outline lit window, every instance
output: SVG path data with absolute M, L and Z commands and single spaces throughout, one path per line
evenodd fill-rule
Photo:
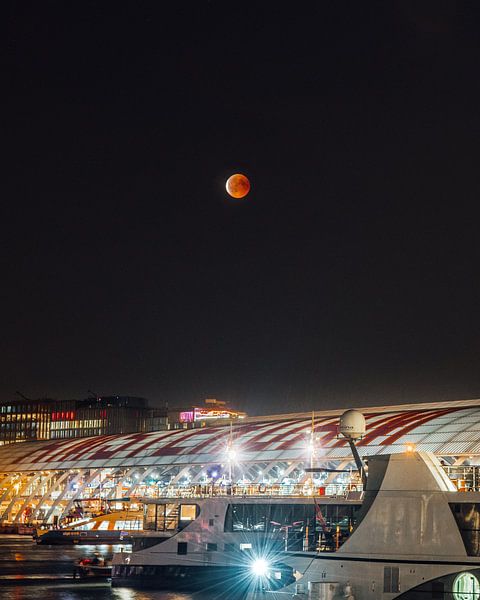
M 240 543 L 240 550 L 242 551 L 252 549 L 252 544 L 250 543 Z
M 185 505 L 181 505 L 180 514 L 180 520 L 183 521 L 191 521 L 195 520 L 196 516 L 196 505 L 189 505 L 183 504 Z
M 480 583 L 476 576 L 469 572 L 459 573 L 455 579 L 453 585 L 453 595 L 455 600 L 479 600 L 480 596 Z

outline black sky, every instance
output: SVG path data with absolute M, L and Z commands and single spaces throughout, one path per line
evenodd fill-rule
M 2 137 L 4 152 L 1 198 L 0 400 L 10 399 L 18 389 L 28 396 L 85 397 L 89 388 L 104 394 L 145 395 L 154 403 L 190 404 L 208 396 L 228 400 L 251 413 L 480 396 L 480 301 L 478 204 L 480 197 L 480 8 L 473 3 L 450 2 L 304 3 L 200 1 L 180 2 L 5 2 L 2 6 Z M 245 201 L 231 201 L 224 192 L 225 178 L 238 170 L 250 176 L 253 190 Z

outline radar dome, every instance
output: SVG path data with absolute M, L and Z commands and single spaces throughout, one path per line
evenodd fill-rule
M 366 424 L 364 415 L 358 411 L 354 410 L 348 410 L 340 416 L 339 433 L 348 439 L 353 440 L 361 439 L 365 435 L 366 429 Z

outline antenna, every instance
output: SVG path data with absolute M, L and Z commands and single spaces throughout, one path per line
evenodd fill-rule
M 314 458 L 315 452 L 315 442 L 314 438 L 315 426 L 315 413 L 312 409 L 311 431 L 310 436 L 310 468 L 313 469 Z
M 357 440 L 362 439 L 366 431 L 366 424 L 364 415 L 358 411 L 353 410 L 349 410 L 341 414 L 339 426 L 339 433 L 346 438 L 350 446 L 358 470 L 361 477 L 364 488 L 366 488 L 367 480 L 367 476 L 364 464 L 358 452 L 355 442 Z
M 230 419 L 230 426 L 229 439 L 227 445 L 228 468 L 229 470 L 229 478 L 230 486 L 232 483 L 233 467 L 232 463 L 235 457 L 236 452 L 233 446 L 233 423 Z

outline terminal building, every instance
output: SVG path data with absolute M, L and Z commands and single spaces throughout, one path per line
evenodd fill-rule
M 300 413 L 218 420 L 210 427 L 100 435 L 86 438 L 32 441 L 0 447 L 0 523 L 56 523 L 66 518 L 79 503 L 103 503 L 164 496 L 243 493 L 290 493 L 294 490 L 309 494 L 362 492 L 362 481 L 356 474 L 354 461 L 347 440 L 338 436 L 338 425 L 343 409 L 309 413 Z M 357 448 L 364 459 L 374 455 L 414 451 L 430 451 L 440 459 L 448 475 L 460 490 L 480 489 L 480 400 L 461 401 L 360 408 L 366 419 L 367 431 Z

